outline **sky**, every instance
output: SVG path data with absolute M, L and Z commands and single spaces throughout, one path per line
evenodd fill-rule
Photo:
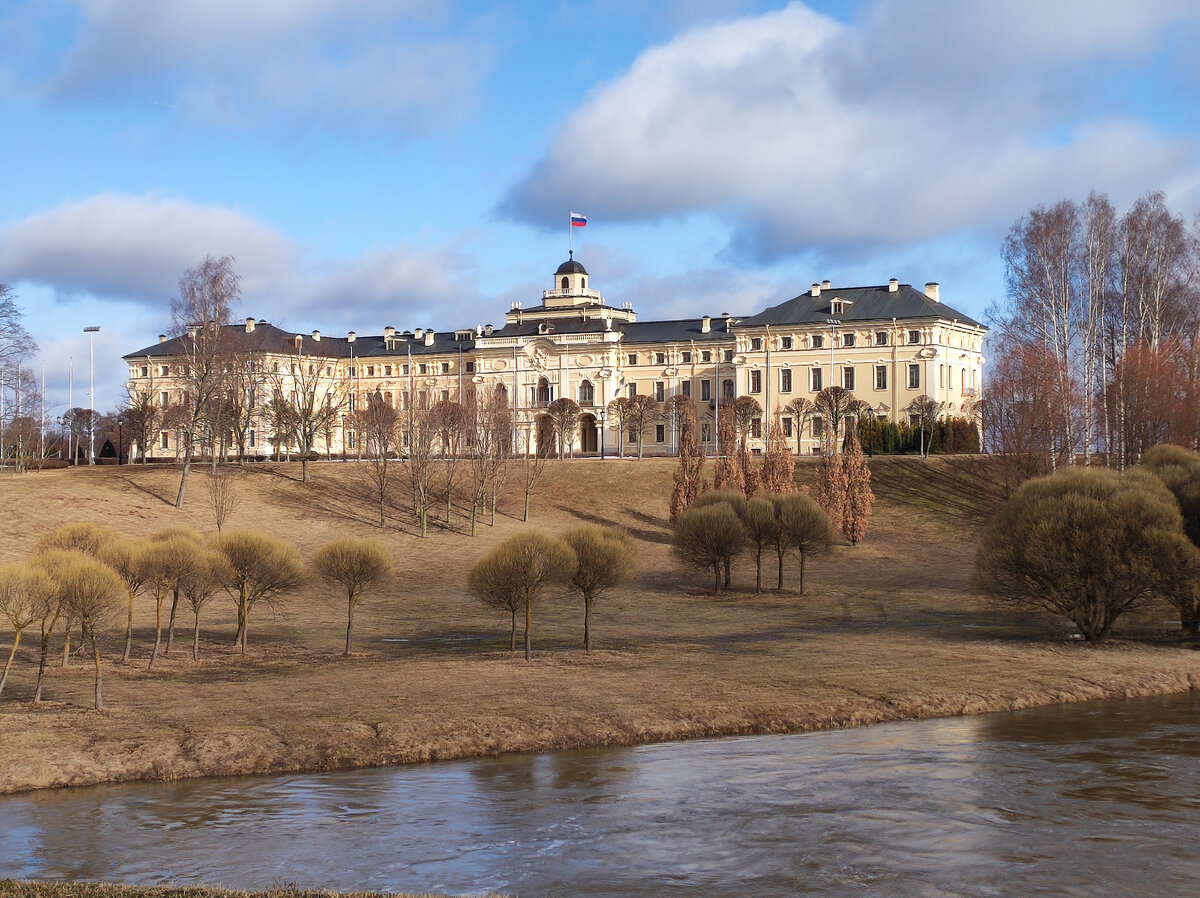
M 843 286 L 938 281 L 945 303 L 976 318 L 1005 295 L 1001 243 L 1012 223 L 1034 206 L 1105 191 L 1120 209 L 1150 190 L 1163 190 L 1171 210 L 1192 220 L 1200 206 L 1200 7 L 1192 0 L 840 0 L 782 3 L 730 0 L 479 2 L 418 0 L 0 0 L 0 171 L 0 282 L 12 285 L 45 367 L 49 416 L 67 407 L 68 370 L 73 369 L 75 405 L 87 405 L 90 325 L 94 334 L 96 409 L 114 409 L 124 396 L 124 354 L 151 344 L 169 327 L 169 303 L 182 273 L 208 256 L 233 256 L 245 294 L 236 316 L 263 318 L 292 331 L 380 333 L 385 326 L 442 330 L 501 322 L 512 301 L 536 303 L 574 239 L 575 253 L 610 304 L 632 302 L 641 320 L 757 312 L 826 279 Z M 586 214 L 588 225 L 569 234 L 569 212 Z

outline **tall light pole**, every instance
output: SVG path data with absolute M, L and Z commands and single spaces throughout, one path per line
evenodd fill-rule
M 101 331 L 99 326 L 84 327 L 84 331 L 89 337 L 89 372 L 90 376 L 89 391 L 88 429 L 89 433 L 89 455 L 88 462 L 90 466 L 95 466 L 94 437 L 94 420 L 95 416 L 94 401 L 94 333 Z

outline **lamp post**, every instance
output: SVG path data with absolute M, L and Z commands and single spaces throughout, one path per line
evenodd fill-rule
M 118 416 L 117 420 L 118 432 L 117 463 L 119 467 L 123 463 L 123 425 L 125 422 L 124 416 Z
M 875 417 L 875 411 L 873 407 L 868 406 L 866 410 L 868 421 L 867 446 L 868 450 L 868 456 L 873 458 L 873 434 L 874 436 L 873 424 Z
M 89 418 L 88 422 L 89 444 L 88 462 L 89 466 L 95 466 L 94 437 L 94 420 L 95 416 L 94 407 L 94 333 L 101 331 L 99 326 L 84 327 L 84 331 L 89 337 Z
M 606 412 L 604 408 L 602 408 L 598 413 L 598 419 L 600 427 L 600 446 L 601 460 L 605 460 L 605 432 Z

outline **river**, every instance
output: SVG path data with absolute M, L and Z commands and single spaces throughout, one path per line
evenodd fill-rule
M 1020 712 L 894 724 L 808 735 L 739 738 L 318 774 L 125 784 L 0 797 L 0 877 L 201 883 L 257 889 L 292 882 L 307 887 L 533 895 L 1080 895 L 1176 895 L 1200 892 L 1200 694 L 1082 703 Z

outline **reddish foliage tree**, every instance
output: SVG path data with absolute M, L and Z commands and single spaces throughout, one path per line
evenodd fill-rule
M 780 413 L 776 412 L 768 434 L 767 450 L 761 466 L 759 486 L 763 492 L 771 494 L 784 494 L 794 492 L 794 478 L 795 460 L 784 436 Z
M 718 438 L 719 450 L 714 478 L 714 488 L 719 489 L 730 489 L 745 494 L 746 486 L 742 468 L 738 462 L 736 444 L 736 430 L 733 410 L 724 405 L 720 411 L 718 419 Z
M 842 458 L 842 475 L 845 483 L 844 496 L 845 505 L 841 518 L 841 532 L 855 546 L 865 534 L 873 508 L 874 496 L 870 486 L 871 475 L 855 431 L 851 430 L 851 437 Z
M 701 475 L 705 458 L 703 453 L 698 450 L 697 441 L 697 423 L 694 404 L 686 397 L 679 396 L 675 401 L 679 438 L 679 465 L 674 476 L 674 485 L 670 505 L 670 520 L 673 526 L 682 511 L 691 506 L 700 492 L 702 481 Z

